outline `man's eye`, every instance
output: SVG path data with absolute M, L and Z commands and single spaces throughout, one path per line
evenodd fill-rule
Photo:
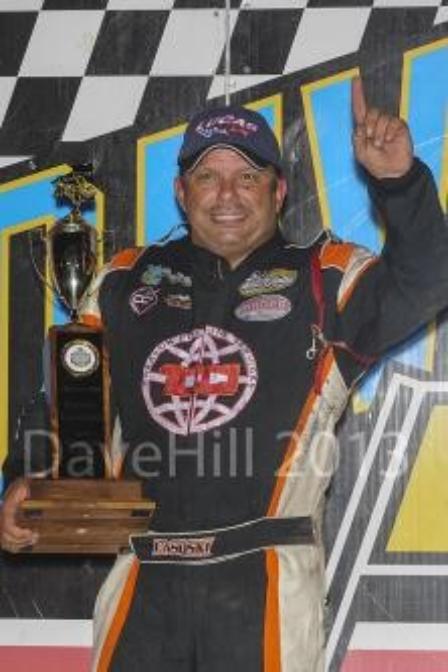
M 203 183 L 207 183 L 212 181 L 214 177 L 213 173 L 209 171 L 201 171 L 196 174 L 196 178 L 199 182 Z
M 241 174 L 241 180 L 243 184 L 255 184 L 258 180 L 258 174 L 252 171 L 247 171 Z

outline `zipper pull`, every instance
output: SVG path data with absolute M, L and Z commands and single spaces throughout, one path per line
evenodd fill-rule
M 314 360 L 320 349 L 320 347 L 325 347 L 326 341 L 322 331 L 318 325 L 312 323 L 311 327 L 312 341 L 310 348 L 306 349 L 306 358 L 311 361 Z

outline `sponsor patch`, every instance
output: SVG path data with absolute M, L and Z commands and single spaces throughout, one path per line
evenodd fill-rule
M 158 301 L 158 294 L 159 290 L 155 290 L 151 287 L 145 286 L 139 288 L 132 293 L 129 300 L 129 304 L 134 313 L 139 316 L 143 315 L 156 305 Z
M 191 298 L 189 295 L 177 294 L 169 294 L 164 297 L 164 301 L 169 307 L 176 308 L 184 310 L 191 310 L 192 306 Z
M 287 315 L 291 309 L 291 303 L 287 298 L 277 294 L 270 295 L 259 295 L 246 300 L 237 307 L 235 311 L 236 317 L 244 321 L 270 321 L 280 319 Z
M 142 380 L 142 392 L 148 412 L 155 422 L 174 434 L 187 435 L 218 427 L 236 417 L 249 402 L 257 386 L 258 372 L 255 358 L 250 348 L 242 341 L 230 333 L 215 327 L 207 326 L 205 328 L 183 333 L 163 341 L 155 347 L 146 360 Z
M 226 364 L 196 364 L 186 367 L 179 364 L 164 364 L 160 369 L 161 373 L 165 376 L 165 384 L 163 393 L 166 395 L 183 396 L 190 397 L 193 395 L 210 395 L 231 396 L 235 395 L 238 389 L 240 373 L 240 365 L 235 363 L 228 363 Z
M 294 284 L 297 279 L 298 274 L 296 270 L 278 268 L 265 271 L 256 271 L 249 276 L 239 287 L 239 291 L 242 296 L 249 297 L 266 293 L 282 291 Z
M 152 540 L 152 557 L 170 557 L 193 558 L 209 558 L 212 554 L 212 550 L 215 540 L 215 536 L 210 537 L 196 538 L 169 538 L 157 537 Z
M 141 281 L 146 285 L 157 286 L 161 285 L 163 281 L 167 282 L 170 285 L 179 285 L 185 287 L 192 287 L 192 282 L 191 277 L 179 272 L 174 272 L 171 268 L 158 265 L 149 264 L 141 277 Z

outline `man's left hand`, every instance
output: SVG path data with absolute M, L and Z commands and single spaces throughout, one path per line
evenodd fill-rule
M 361 77 L 354 77 L 352 84 L 352 104 L 355 127 L 353 135 L 353 142 L 356 159 L 371 175 L 378 179 L 400 177 L 407 173 L 413 164 L 413 146 L 411 136 L 407 124 L 400 118 L 388 115 L 377 109 L 368 107 L 365 98 Z

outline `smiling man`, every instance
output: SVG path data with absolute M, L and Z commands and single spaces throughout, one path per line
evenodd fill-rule
M 204 114 L 192 124 L 186 134 L 184 143 L 179 156 L 179 163 L 182 174 L 176 181 L 176 193 L 180 204 L 186 213 L 193 242 L 226 259 L 233 269 L 255 249 L 274 236 L 277 226 L 277 221 L 287 190 L 285 179 L 282 175 L 281 159 L 278 145 L 272 132 L 263 118 L 256 113 L 226 108 L 211 114 Z
M 286 180 L 277 174 L 272 166 L 258 167 L 248 162 L 247 158 L 232 150 L 218 147 L 204 156 L 196 166 L 177 179 L 176 190 L 179 203 L 186 212 L 191 229 L 191 238 L 195 244 L 204 247 L 226 259 L 233 269 L 247 256 L 274 235 L 277 225 L 277 218 L 281 209 L 286 191 Z
M 159 504 L 149 533 L 131 539 L 131 550 L 119 557 L 96 601 L 93 670 L 100 672 L 321 672 L 324 668 L 323 603 L 325 592 L 321 523 L 325 495 L 336 460 L 332 433 L 356 381 L 385 350 L 410 335 L 448 302 L 448 233 L 430 172 L 414 155 L 405 122 L 366 107 L 360 80 L 355 80 L 353 92 L 355 156 L 365 170 L 371 196 L 389 230 L 381 257 L 325 235 L 308 249 L 284 241 L 277 227 L 286 192 L 279 147 L 266 121 L 255 112 L 235 106 L 204 111 L 189 123 L 180 153 L 176 193 L 189 225 L 189 236 L 166 245 L 122 252 L 104 269 L 87 309 L 102 319 L 110 347 L 112 383 L 125 451 L 116 461 L 114 472 L 143 479 L 148 496 Z M 26 483 L 15 481 L 7 492 L 2 515 L 2 546 L 13 552 L 34 541 L 30 533 L 15 526 L 16 507 L 27 494 Z M 11 459 L 5 470 L 10 481 L 19 471 Z

